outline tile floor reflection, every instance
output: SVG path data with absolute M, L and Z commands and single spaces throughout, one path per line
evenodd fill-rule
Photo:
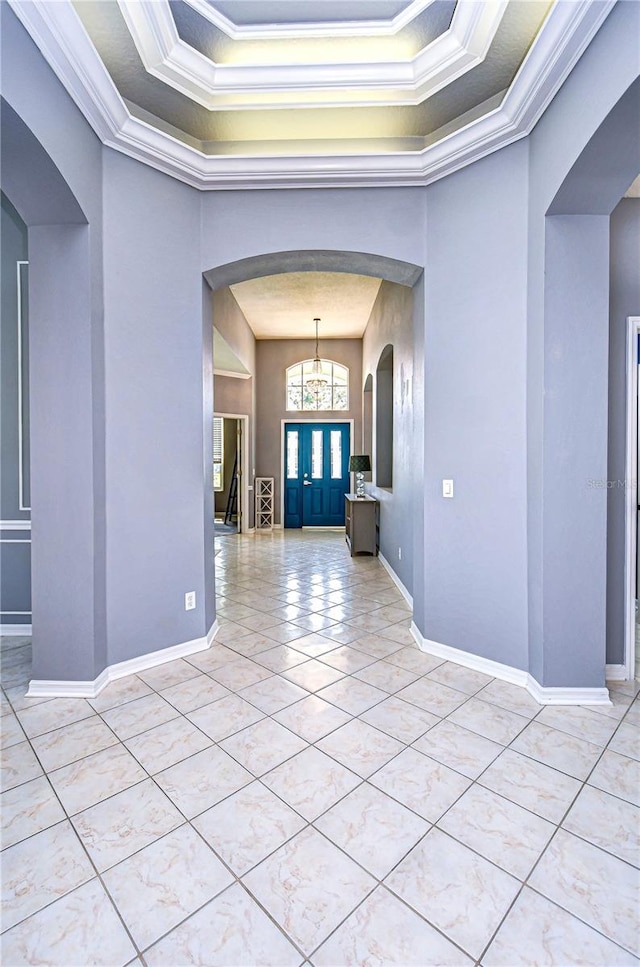
M 540 708 L 524 690 L 422 653 L 410 642 L 410 609 L 377 559 L 350 558 L 339 533 L 277 533 L 219 540 L 216 555 L 219 633 L 211 649 L 111 684 L 94 700 L 24 698 L 30 671 L 30 639 L 2 640 L 2 963 L 7 967 L 40 964 L 80 967 L 215 965 L 335 967 L 339 965 L 482 965 L 488 967 L 579 964 L 616 967 L 640 963 L 639 906 L 640 703 L 635 683 L 613 685 L 611 708 Z

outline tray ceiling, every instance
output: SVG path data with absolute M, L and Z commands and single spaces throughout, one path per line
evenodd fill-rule
M 200 188 L 342 185 L 355 184 L 425 184 L 528 133 L 610 10 L 614 0 L 482 0 L 250 0 L 9 0 L 10 4 L 104 142 Z

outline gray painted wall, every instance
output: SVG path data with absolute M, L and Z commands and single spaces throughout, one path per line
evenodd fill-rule
M 27 227 L 6 197 L 2 194 L 0 215 L 1 297 L 0 332 L 0 388 L 1 394 L 0 417 L 1 460 L 0 465 L 0 624 L 31 625 L 30 511 L 20 508 L 30 506 L 28 379 L 29 370 L 28 343 L 28 303 L 27 266 L 18 267 L 18 263 L 28 260 Z M 25 521 L 25 530 L 5 530 L 2 525 L 8 521 Z M 20 488 L 19 463 L 22 463 L 22 494 Z M 20 321 L 18 309 L 18 291 L 20 287 Z M 20 421 L 22 425 L 22 447 L 19 432 Z M 21 348 L 21 366 L 19 352 Z
M 282 446 L 282 420 L 297 422 L 301 420 L 354 420 L 354 430 L 351 445 L 352 453 L 361 439 L 362 340 L 356 339 L 320 339 L 319 352 L 322 357 L 331 359 L 348 367 L 350 375 L 349 410 L 332 412 L 322 411 L 304 413 L 286 410 L 286 368 L 305 359 L 314 358 L 315 340 L 292 340 L 258 340 L 256 346 L 257 377 L 256 382 L 256 475 L 275 478 L 275 524 L 281 524 L 281 483 L 283 463 Z
M 107 620 L 110 664 L 206 635 L 206 600 L 214 589 L 204 583 L 204 556 L 213 555 L 213 521 L 203 529 L 203 478 L 212 489 L 211 464 L 206 469 L 203 460 L 203 428 L 211 434 L 212 411 L 203 413 L 203 390 L 201 282 L 197 269 L 200 259 L 198 235 L 193 229 L 199 218 L 199 198 L 196 192 L 115 152 L 104 153 L 104 210 L 105 232 L 104 269 L 106 402 L 107 422 L 106 478 L 109 537 L 107 560 Z M 198 604 L 194 611 L 184 612 L 184 593 L 195 590 Z
M 623 199 L 612 213 L 610 225 L 610 254 L 609 375 L 608 471 L 606 478 L 614 483 L 607 493 L 607 526 L 608 536 L 607 559 L 607 663 L 624 664 L 624 623 L 625 513 L 625 488 L 618 485 L 618 481 L 625 481 L 626 465 L 626 390 L 627 316 L 640 316 L 640 199 Z
M 373 482 L 364 488 L 380 502 L 380 551 L 396 573 L 410 594 L 414 593 L 413 569 L 414 551 L 413 545 L 414 533 L 413 510 L 419 486 L 413 471 L 416 446 L 413 406 L 414 364 L 413 325 L 413 294 L 410 288 L 383 281 L 373 307 L 363 338 L 363 387 L 368 376 L 373 374 L 373 423 L 374 427 L 372 452 Z M 377 486 L 376 463 L 379 447 L 377 428 L 380 405 L 380 386 L 376 377 L 376 371 L 381 354 L 387 345 L 393 345 L 393 489 L 383 489 Z
M 579 684 L 603 685 L 604 675 L 605 633 L 603 593 L 606 586 L 606 555 L 603 544 L 606 522 L 606 492 L 588 488 L 585 480 L 606 475 L 607 429 L 603 408 L 607 399 L 608 245 L 597 220 L 582 224 L 583 231 L 572 231 L 570 224 L 557 222 L 553 237 L 548 213 L 560 191 L 565 200 L 581 196 L 564 184 L 573 171 L 582 187 L 585 172 L 573 168 L 640 71 L 637 37 L 640 31 L 640 4 L 620 2 L 614 9 L 529 138 L 527 398 L 528 463 L 527 468 L 528 529 L 529 672 L 546 685 Z M 615 140 L 609 140 L 593 167 L 600 174 L 591 181 L 590 209 L 583 213 L 611 211 L 636 172 L 630 172 L 626 184 L 620 186 L 620 162 L 634 163 Z M 547 273 L 552 242 L 557 258 L 567 259 L 552 279 Z M 544 599 L 552 580 L 567 591 L 563 598 Z M 593 615 L 592 602 L 600 609 L 594 627 L 585 628 L 585 618 Z M 638 132 L 637 116 L 628 118 L 628 130 Z M 590 288 L 596 299 L 585 304 L 582 293 Z M 581 556 L 580 549 L 586 545 L 599 550 Z M 596 380 L 588 392 L 587 371 Z M 552 434 L 547 434 L 552 422 L 560 419 Z M 575 553 L 567 556 L 565 547 L 574 547 Z M 561 464 L 570 468 L 563 478 Z
M 527 669 L 525 359 L 526 323 L 527 144 L 522 141 L 428 188 L 427 248 L 429 256 L 425 279 L 424 390 L 424 586 L 415 592 L 424 598 L 421 630 L 426 638 L 520 668 Z M 454 499 L 442 498 L 442 479 L 454 480 Z

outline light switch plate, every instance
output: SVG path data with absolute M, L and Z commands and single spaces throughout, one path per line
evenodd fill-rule
M 453 488 L 453 479 L 443 479 L 442 484 L 442 493 L 443 497 L 448 498 L 453 498 L 454 493 Z

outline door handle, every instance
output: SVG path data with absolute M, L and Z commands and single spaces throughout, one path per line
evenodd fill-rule
M 312 481 L 304 480 L 303 483 L 304 486 L 312 486 Z

